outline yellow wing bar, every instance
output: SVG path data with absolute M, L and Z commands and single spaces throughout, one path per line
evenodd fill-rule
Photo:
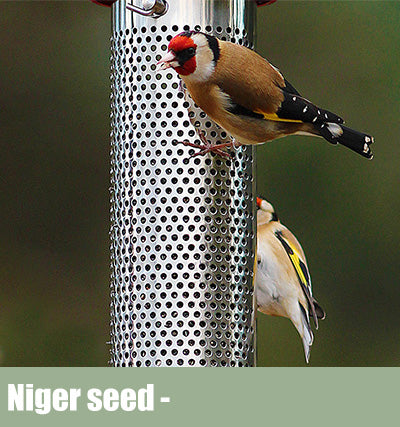
M 299 123 L 304 123 L 300 120 L 288 119 L 277 117 L 279 116 L 275 113 L 266 113 L 262 111 L 257 109 L 255 112 L 256 113 L 263 115 L 264 119 L 274 121 L 286 122 Z
M 301 260 L 298 254 L 293 246 L 284 238 L 280 232 L 276 232 L 275 235 L 279 239 L 288 255 L 300 281 L 302 285 L 309 289 L 311 285 L 310 282 L 310 278 L 307 269 L 306 265 Z

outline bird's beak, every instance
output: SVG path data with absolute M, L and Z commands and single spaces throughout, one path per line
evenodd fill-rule
M 164 57 L 160 59 L 160 60 L 157 64 L 158 68 L 157 71 L 159 71 L 167 69 L 171 67 L 176 67 L 180 64 L 176 61 L 176 57 L 175 54 L 171 51 L 169 51 Z

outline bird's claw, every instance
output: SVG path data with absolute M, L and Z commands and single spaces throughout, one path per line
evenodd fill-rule
M 213 152 L 225 158 L 230 158 L 231 154 L 225 151 L 220 147 L 218 146 L 214 146 L 211 144 L 201 144 L 191 143 L 187 141 L 181 141 L 177 142 L 185 146 L 198 149 L 199 151 L 190 155 L 190 159 L 198 156 L 205 155 L 208 153 Z
M 206 138 L 203 132 L 199 132 L 199 137 L 202 143 L 202 144 L 193 143 L 185 141 L 178 142 L 186 146 L 199 149 L 199 151 L 191 155 L 190 158 L 196 157 L 201 155 L 205 155 L 208 153 L 212 152 L 221 156 L 225 158 L 230 158 L 234 157 L 235 153 L 233 152 L 228 152 L 223 149 L 228 148 L 236 147 L 240 145 L 234 141 L 227 143 L 218 144 L 214 145 L 209 142 Z

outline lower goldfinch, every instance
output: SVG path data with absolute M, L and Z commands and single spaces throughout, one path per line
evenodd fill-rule
M 292 321 L 302 339 L 306 361 L 309 362 L 310 348 L 313 342 L 313 335 L 310 323 L 310 317 L 313 318 L 316 327 L 318 330 L 318 319 L 325 319 L 325 312 L 312 296 L 311 281 L 304 252 L 296 238 L 279 220 L 272 205 L 265 200 L 257 198 L 258 211 L 257 216 L 257 268 L 255 282 L 256 301 L 258 310 L 269 315 L 287 317 Z
M 346 127 L 342 118 L 335 114 L 318 107 L 303 97 L 299 93 L 283 76 L 279 70 L 258 54 L 244 46 L 221 40 L 213 36 L 199 32 L 187 31 L 172 38 L 168 47 L 168 52 L 158 63 L 161 69 L 172 67 L 179 74 L 196 104 L 213 120 L 228 132 L 240 144 L 259 144 L 292 134 L 302 134 L 322 137 L 333 144 L 341 144 L 369 159 L 373 157 L 370 147 L 374 137 Z M 229 144 L 215 145 L 216 150 L 223 148 Z

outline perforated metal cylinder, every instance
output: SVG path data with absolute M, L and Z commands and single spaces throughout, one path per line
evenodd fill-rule
M 157 20 L 126 10 L 124 0 L 113 5 L 112 63 L 111 236 L 111 364 L 117 366 L 251 366 L 255 364 L 254 336 L 253 273 L 255 251 L 254 152 L 252 146 L 235 149 L 232 159 L 226 159 L 214 154 L 190 158 L 194 150 L 177 143 L 181 141 L 199 142 L 197 131 L 203 131 L 211 142 L 230 140 L 191 100 L 174 71 L 156 72 L 156 63 L 166 52 L 169 40 L 175 35 L 190 28 L 212 34 L 220 38 L 247 45 L 252 43 L 255 8 L 252 3 L 244 0 L 168 0 L 169 9 L 167 14 Z

